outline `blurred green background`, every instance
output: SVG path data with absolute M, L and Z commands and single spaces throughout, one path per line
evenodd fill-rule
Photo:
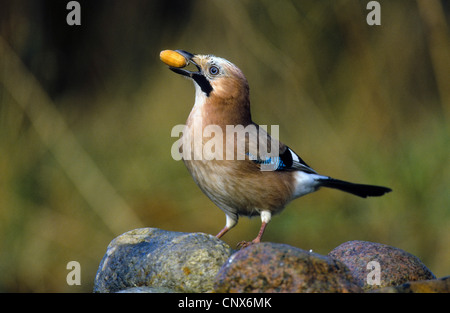
M 109 242 L 123 232 L 145 226 L 175 231 L 216 233 L 224 226 L 225 216 L 196 186 L 182 163 L 171 159 L 172 127 L 185 122 L 194 101 L 193 84 L 171 72 L 158 58 L 162 49 L 183 49 L 191 52 L 217 55 L 228 59 L 241 68 L 250 82 L 253 120 L 262 125 L 280 125 L 280 138 L 320 173 L 349 181 L 390 186 L 394 192 L 379 198 L 363 199 L 332 190 L 323 190 L 292 202 L 280 216 L 273 217 L 263 240 L 285 243 L 324 254 L 348 240 L 365 240 L 393 245 L 416 255 L 439 277 L 450 275 L 450 174 L 449 155 L 450 83 L 449 2 L 433 0 L 409 1 L 381 1 L 381 26 L 369 26 L 366 22 L 368 1 L 299 1 L 247 0 L 175 1 L 111 0 L 81 1 L 81 26 L 66 25 L 67 1 L 0 0 L 0 292 L 91 292 L 96 270 Z M 222 239 L 234 247 L 238 241 L 254 239 L 260 226 L 260 219 L 241 218 L 239 225 Z M 73 259 L 81 264 L 81 286 L 68 286 L 66 264 Z

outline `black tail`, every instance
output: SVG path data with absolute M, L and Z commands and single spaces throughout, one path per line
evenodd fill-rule
M 329 178 L 319 179 L 320 185 L 321 186 L 337 189 L 343 191 L 365 198 L 369 196 L 381 196 L 388 192 L 392 191 L 390 188 L 379 186 L 361 184 L 357 184 L 339 180 L 327 177 Z

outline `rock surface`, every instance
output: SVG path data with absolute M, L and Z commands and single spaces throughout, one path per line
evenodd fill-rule
M 217 277 L 215 288 L 215 292 L 359 292 L 360 288 L 356 284 L 345 265 L 334 259 L 287 245 L 267 242 L 252 245 L 235 253 L 222 268 Z
M 399 286 L 386 287 L 380 289 L 374 290 L 374 292 L 387 293 L 450 293 L 450 275 L 442 278 L 432 280 L 416 281 L 405 283 Z
M 416 257 L 400 249 L 383 244 L 361 241 L 352 241 L 342 244 L 333 250 L 326 256 L 310 252 L 284 244 L 266 242 L 251 245 L 236 252 L 220 240 L 208 234 L 172 232 L 154 228 L 143 228 L 130 231 L 116 238 L 110 243 L 97 271 L 94 284 L 94 292 L 154 293 L 181 292 L 354 292 L 450 292 L 450 276 L 439 279 Z M 368 266 L 373 260 L 379 265 L 378 270 L 374 265 Z M 376 284 L 368 284 L 369 279 Z
M 94 284 L 94 292 L 115 292 L 129 288 L 136 287 L 149 286 L 156 290 L 171 290 L 181 292 L 210 292 L 213 288 L 213 281 L 221 266 L 228 258 L 232 252 L 228 245 L 212 236 L 200 233 L 187 233 L 173 232 L 152 228 L 142 228 L 130 231 L 116 238 L 110 243 L 98 269 Z
M 390 286 L 396 286 L 411 281 L 436 279 L 434 275 L 417 257 L 398 248 L 383 244 L 364 241 L 349 241 L 339 246 L 330 252 L 329 256 L 344 263 L 350 270 L 352 275 L 356 280 L 357 284 L 365 290 L 370 290 Z M 379 285 L 376 280 L 375 266 L 368 265 L 372 261 L 378 262 L 379 266 Z M 368 280 L 373 283 L 368 284 Z

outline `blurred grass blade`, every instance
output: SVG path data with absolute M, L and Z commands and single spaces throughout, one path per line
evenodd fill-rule
M 141 223 L 133 211 L 116 191 L 86 151 L 82 147 L 66 124 L 62 116 L 55 107 L 52 101 L 32 74 L 28 71 L 19 58 L 1 36 L 0 39 L 0 81 L 26 114 L 45 146 L 49 149 L 90 207 L 99 215 L 105 224 L 113 233 L 118 234 L 132 228 L 141 227 Z
M 443 8 L 440 1 L 432 0 L 418 0 L 419 11 L 424 21 L 428 31 L 428 36 L 427 36 L 431 57 L 431 59 L 442 104 L 447 118 L 450 118 L 450 88 L 448 88 L 450 80 L 450 39 L 449 41 L 450 35 L 446 22 Z

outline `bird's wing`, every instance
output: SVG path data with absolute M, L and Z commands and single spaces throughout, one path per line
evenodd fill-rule
M 261 170 L 272 171 L 301 171 L 309 173 L 318 174 L 309 166 L 291 149 L 279 141 L 273 138 L 262 128 L 258 126 L 258 142 L 249 141 L 247 136 L 247 141 L 249 149 L 246 152 L 247 158 L 259 166 Z M 272 151 L 272 145 L 276 150 Z M 260 145 L 265 142 L 264 146 Z

